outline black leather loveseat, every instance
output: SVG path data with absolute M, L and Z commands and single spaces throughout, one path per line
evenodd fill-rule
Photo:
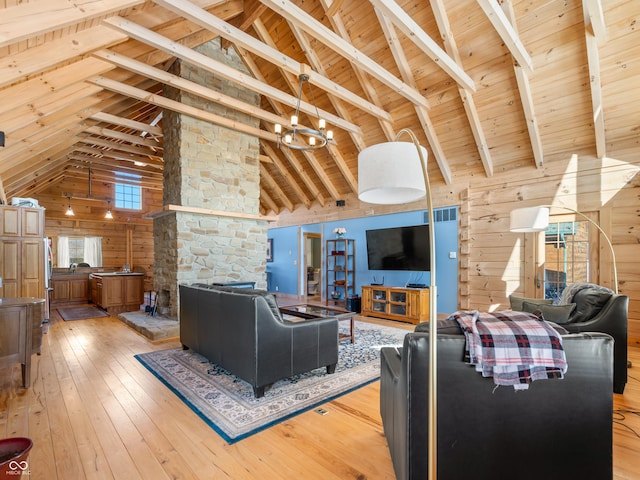
M 180 339 L 184 349 L 191 348 L 212 362 L 229 371 L 252 386 L 256 397 L 262 397 L 266 388 L 278 380 L 325 366 L 328 373 L 334 373 L 338 358 L 338 322 L 335 316 L 296 323 L 290 323 L 283 321 L 273 294 L 259 290 L 213 286 L 180 285 Z
M 526 391 L 515 392 L 511 387 L 496 387 L 492 378 L 485 378 L 463 360 L 465 337 L 459 334 L 444 333 L 459 330 L 450 326 L 438 332 L 437 467 L 439 480 L 457 480 L 469 478 L 500 480 L 560 480 L 584 478 L 604 480 L 612 478 L 612 405 L 613 338 L 603 333 L 563 335 L 563 340 L 568 366 L 564 379 L 534 381 Z M 397 480 L 427 480 L 428 438 L 428 385 L 429 333 L 407 333 L 402 349 L 384 347 L 381 353 L 380 409 Z

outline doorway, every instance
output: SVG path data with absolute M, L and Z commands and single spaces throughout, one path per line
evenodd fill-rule
M 304 251 L 305 283 L 304 290 L 308 300 L 320 301 L 322 296 L 322 271 L 321 267 L 322 263 L 322 255 L 321 234 L 318 233 L 304 232 Z

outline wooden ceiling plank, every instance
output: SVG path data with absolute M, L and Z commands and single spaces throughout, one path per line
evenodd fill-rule
M 359 67 L 388 87 L 413 103 L 429 109 L 428 100 L 418 91 L 403 82 L 390 72 L 382 67 L 352 44 L 345 40 L 300 8 L 287 0 L 260 0 L 274 11 L 309 34 L 346 59 Z M 325 90 L 331 93 L 336 94 L 325 86 Z
M 277 214 L 281 211 L 280 210 L 278 206 L 268 193 L 263 189 L 262 188 L 260 198 L 260 202 L 266 204 L 267 208 L 264 209 L 266 214 L 269 210 L 270 210 L 276 214 Z
M 261 182 L 263 181 L 267 184 L 269 188 L 277 194 L 280 200 L 285 206 L 289 211 L 294 212 L 294 205 L 283 191 L 278 184 L 269 173 L 262 163 L 260 166 L 260 174 Z M 262 187 L 261 190 L 265 190 Z
M 83 153 L 96 158 L 105 158 L 120 161 L 126 161 L 130 163 L 138 162 L 152 167 L 159 170 L 163 170 L 163 163 L 156 160 L 152 160 L 145 156 L 139 156 L 121 153 L 113 150 L 104 150 L 97 148 L 93 148 L 89 146 L 76 146 L 74 152 L 79 153 Z
M 104 21 L 114 28 L 122 31 L 140 41 L 161 49 L 204 69 L 250 89 L 262 95 L 273 97 L 278 101 L 295 108 L 297 104 L 297 97 L 285 93 L 263 82 L 258 81 L 251 77 L 222 63 L 208 57 L 145 28 L 119 17 L 113 17 Z M 318 109 L 319 114 L 329 122 L 343 129 L 361 133 L 360 126 L 347 122 L 335 115 Z M 315 106 L 305 102 L 301 102 L 300 109 L 309 115 L 316 116 L 317 114 Z M 388 116 L 387 112 L 383 112 L 384 116 Z
M 329 3 L 328 7 L 325 7 L 327 17 L 331 17 L 335 16 L 342 5 L 344 0 L 329 0 L 328 4 Z
M 99 26 L 94 29 L 83 31 L 77 34 L 67 36 L 4 58 L 0 58 L 0 88 L 46 71 L 71 59 L 80 57 L 96 49 L 116 44 L 128 40 L 125 35 L 103 26 Z M 79 81 L 78 77 L 73 77 L 74 84 Z
M 415 85 L 414 77 L 398 38 L 393 24 L 387 15 L 380 9 L 376 7 L 375 12 L 388 44 L 391 52 L 405 82 L 411 85 Z M 414 106 L 417 115 L 434 154 L 438 166 L 446 184 L 452 183 L 452 176 L 450 166 L 445 156 L 434 126 L 426 109 L 422 108 L 418 106 Z
M 389 17 L 396 27 L 402 31 L 407 37 L 411 41 L 417 46 L 442 69 L 461 86 L 475 92 L 475 83 L 456 61 L 449 56 L 403 9 L 392 0 L 370 0 L 374 6 L 383 10 Z
M 275 152 L 273 148 L 266 142 L 261 142 L 262 146 L 270 157 L 272 158 L 274 165 L 288 184 L 294 191 L 303 204 L 308 208 L 311 206 L 311 200 L 300 186 L 295 178 L 294 178 Z M 301 174 L 302 172 L 298 171 L 295 173 Z
M 136 174 L 143 174 L 150 178 L 154 178 L 159 181 L 162 181 L 163 174 L 162 171 L 152 167 L 135 166 L 131 162 L 124 160 L 119 160 L 107 157 L 96 157 L 84 154 L 74 153 L 66 155 L 69 160 L 80 162 L 94 166 L 111 169 L 112 171 L 115 169 L 122 172 Z
M 143 4 L 146 0 L 75 0 L 71 2 L 60 0 L 48 0 L 46 1 L 30 2 L 3 9 L 0 18 L 0 47 L 8 45 L 40 35 L 69 27 L 103 16 L 138 5 Z
M 195 6 L 184 0 L 154 0 L 159 4 L 190 20 L 195 23 L 216 33 L 224 38 L 283 69 L 297 76 L 301 73 L 301 64 L 294 59 L 285 55 L 277 50 L 268 46 L 223 20 Z M 383 118 L 388 118 L 388 113 L 349 91 L 340 85 L 321 75 L 314 72 L 310 76 L 309 82 L 333 95 L 337 96 L 355 107 L 375 116 L 379 116 Z M 328 118 L 323 112 L 323 117 Z
M 497 0 L 477 0 L 477 1 L 496 31 L 520 66 L 526 69 L 529 73 L 533 72 L 533 64 L 531 58 L 522 42 L 500 6 Z
M 293 152 L 286 149 L 281 151 L 282 154 L 291 165 L 296 173 L 300 176 L 303 182 L 312 195 L 314 199 L 318 200 L 319 203 L 324 206 L 326 202 L 323 195 L 309 176 L 306 171 Z M 277 153 L 273 147 L 263 142 L 262 146 L 264 150 L 273 160 L 273 164 L 282 171 L 282 166 Z M 310 206 L 311 202 L 307 203 L 305 201 L 305 205 Z
M 514 69 L 520 97 L 524 112 L 532 149 L 534 161 L 537 168 L 541 169 L 544 165 L 544 153 L 537 118 L 535 112 L 535 108 L 528 74 L 522 67 L 514 63 Z M 517 28 L 516 19 L 511 0 L 505 0 L 501 6 L 508 20 L 511 24 L 516 32 L 518 32 Z
M 91 58 L 87 58 L 74 63 L 49 72 L 44 73 L 12 86 L 6 89 L 2 90 L 2 100 L 0 107 L 1 112 L 11 111 L 22 106 L 31 104 L 38 101 L 43 97 L 53 94 L 65 89 L 70 90 L 77 88 L 75 80 L 81 81 L 85 73 L 89 76 L 98 75 L 104 73 L 113 67 L 97 59 Z

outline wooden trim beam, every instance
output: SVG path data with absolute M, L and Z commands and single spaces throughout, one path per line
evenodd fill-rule
M 195 207 L 170 204 L 162 206 L 164 207 L 160 210 L 151 212 L 143 217 L 147 219 L 153 219 L 158 218 L 177 212 L 223 217 L 247 219 L 270 222 L 278 220 L 276 217 L 270 216 L 257 215 L 238 212 L 232 212 Z

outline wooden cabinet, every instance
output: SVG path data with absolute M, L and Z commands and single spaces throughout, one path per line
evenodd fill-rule
M 73 274 L 57 274 L 52 277 L 52 285 L 53 291 L 52 300 L 52 304 L 73 303 L 87 303 L 89 300 L 89 279 L 88 274 L 77 273 Z
M 143 295 L 143 284 L 144 276 L 141 274 L 92 274 L 91 283 L 91 298 L 94 303 L 111 314 L 121 313 L 127 311 L 134 311 L 140 309 L 140 305 L 144 302 Z
M 420 289 L 396 287 L 374 286 L 362 286 L 362 315 L 403 321 L 415 324 L 429 320 L 429 288 Z
M 29 208 L 5 205 L 0 207 L 0 276 L 2 280 L 2 286 L 0 290 L 0 297 L 7 298 L 30 297 L 43 298 L 45 294 L 44 237 L 44 209 L 38 208 Z
M 17 363 L 22 364 L 23 387 L 29 387 L 30 383 L 31 359 L 32 354 L 40 352 L 42 333 L 42 325 L 45 299 L 28 298 L 3 299 L 0 303 L 0 368 L 5 368 Z
M 346 309 L 348 298 L 355 295 L 355 240 L 338 238 L 326 241 L 326 304 L 339 306 Z

